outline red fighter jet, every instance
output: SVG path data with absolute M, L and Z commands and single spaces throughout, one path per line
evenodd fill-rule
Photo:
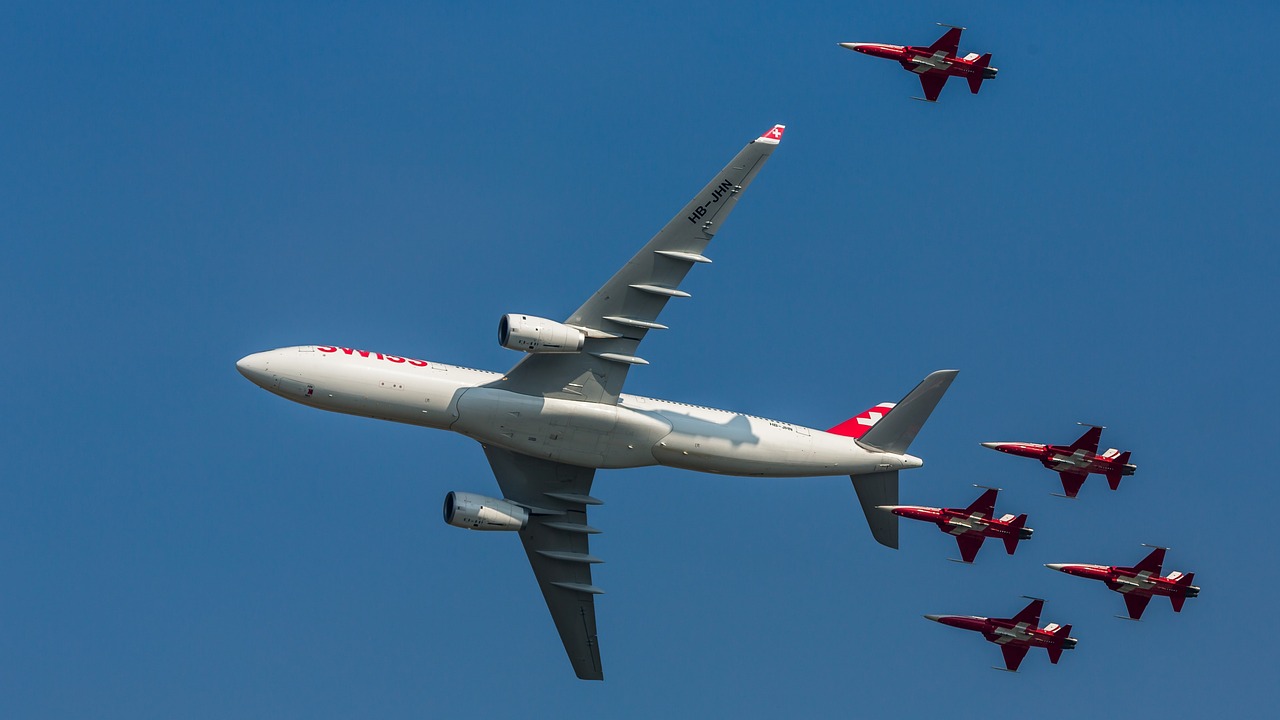
M 1129 463 L 1131 453 L 1111 448 L 1101 455 L 1097 454 L 1102 431 L 1105 427 L 1076 423 L 1090 428 L 1070 446 L 1015 442 L 986 442 L 980 443 L 985 447 L 1009 454 L 1037 459 L 1047 468 L 1057 471 L 1060 475 L 1066 498 L 1075 498 L 1089 473 L 1105 474 L 1112 491 L 1117 489 L 1122 477 L 1133 475 L 1137 466 Z
M 1025 526 L 1027 515 L 1007 514 L 997 520 L 994 516 L 994 508 L 999 488 L 985 488 L 985 492 L 975 501 L 966 508 L 941 508 L 887 505 L 877 507 L 898 516 L 935 523 L 942 532 L 956 536 L 963 563 L 972 563 L 986 538 L 998 538 L 1003 540 L 1008 554 L 1013 555 L 1020 540 L 1030 539 L 1034 531 Z
M 1063 650 L 1072 649 L 1077 645 L 1077 639 L 1070 637 L 1071 625 L 1060 626 L 1053 622 L 1042 628 L 1038 627 L 1044 600 L 1033 598 L 1029 605 L 1012 618 L 989 618 L 973 616 L 925 615 L 927 619 L 958 628 L 981 632 L 986 639 L 1001 646 L 1006 670 L 1015 673 L 1030 647 L 1042 647 L 1046 649 L 1051 663 L 1057 664 Z
M 1148 546 L 1154 548 L 1150 554 L 1135 566 L 1129 567 L 1082 564 L 1047 564 L 1046 567 L 1072 575 L 1102 581 L 1112 590 L 1123 594 L 1130 619 L 1139 620 L 1152 597 L 1157 595 L 1169 597 L 1175 612 L 1180 612 L 1186 599 L 1197 597 L 1200 588 L 1191 584 L 1195 573 L 1172 572 L 1167 576 L 1161 577 L 1162 566 L 1167 548 Z
M 915 98 L 935 103 L 949 77 L 966 77 L 972 93 L 977 95 L 983 80 L 997 77 L 998 69 L 990 66 L 991 54 L 971 53 L 963 57 L 957 56 L 961 33 L 965 28 L 936 23 L 950 29 L 929 47 L 853 42 L 839 43 L 841 47 L 873 56 L 897 61 L 906 69 L 919 75 L 925 98 Z

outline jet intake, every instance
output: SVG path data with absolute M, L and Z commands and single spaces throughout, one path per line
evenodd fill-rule
M 498 329 L 500 345 L 506 348 L 529 353 L 576 353 L 582 350 L 586 336 L 584 332 L 574 327 L 543 318 L 519 314 L 507 314 L 501 318 Z
M 523 529 L 528 521 L 529 511 L 523 507 L 510 502 L 472 493 L 458 492 L 449 492 L 446 496 L 443 509 L 445 523 L 450 525 L 469 529 L 487 531 L 517 531 Z

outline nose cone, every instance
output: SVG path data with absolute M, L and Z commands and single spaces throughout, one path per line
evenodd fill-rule
M 983 447 L 995 450 L 1000 450 L 1003 443 L 999 442 L 982 442 L 981 444 Z
M 936 622 L 941 622 L 943 618 L 947 616 L 936 614 L 927 614 L 923 616 L 926 619 Z
M 263 352 L 249 355 L 242 358 L 236 362 L 236 368 L 244 377 L 259 386 L 265 386 L 269 377 L 268 367 L 269 361 L 269 353 Z
M 1049 564 L 1045 564 L 1045 568 L 1046 567 L 1053 570 L 1065 572 L 1068 565 L 1066 564 L 1057 564 L 1051 563 Z
M 859 52 L 865 52 L 867 47 L 871 43 L 842 42 L 838 46 L 851 50 Z

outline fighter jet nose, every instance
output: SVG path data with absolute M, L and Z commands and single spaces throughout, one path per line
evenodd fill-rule
M 1049 563 L 1044 566 L 1050 569 L 1059 571 L 1063 571 L 1067 566 L 1066 564 L 1057 564 Z
M 1001 443 L 997 442 L 984 442 L 980 443 L 983 447 L 996 450 L 1000 449 Z
M 943 615 L 935 614 L 926 614 L 922 616 L 926 619 L 937 622 L 940 622 Z
M 863 43 L 849 42 L 842 42 L 837 45 L 846 49 L 857 51 L 861 51 L 862 46 L 864 45 Z

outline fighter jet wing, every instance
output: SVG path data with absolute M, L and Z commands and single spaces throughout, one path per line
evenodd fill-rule
M 980 535 L 967 535 L 961 535 L 956 537 L 962 559 L 966 563 L 972 563 L 979 551 L 985 538 Z
M 1035 599 L 1021 611 L 1010 620 L 1017 623 L 1027 622 L 1032 627 L 1038 627 L 1044 601 L 1039 599 Z
M 1129 617 L 1135 620 L 1139 620 L 1143 613 L 1151 598 L 1150 596 L 1140 595 L 1129 593 L 1123 596 L 1125 601 Z
M 742 191 L 749 185 L 779 143 L 785 126 L 777 125 L 750 143 L 621 269 L 564 322 L 584 330 L 587 336 L 581 352 L 569 354 L 530 354 L 492 386 L 526 394 L 610 404 L 615 404 L 631 364 L 648 364 L 635 352 L 649 330 L 667 328 L 656 320 L 670 298 L 690 297 L 678 287 L 693 265 L 711 261 L 702 254 L 736 204 Z
M 1090 453 L 1096 455 L 1099 447 L 1101 433 L 1104 428 L 1097 426 L 1091 426 L 1086 432 L 1070 446 L 1070 450 L 1085 450 Z
M 1071 498 L 1075 498 L 1083 484 L 1087 478 L 1087 474 L 1083 473 L 1067 472 L 1059 472 L 1065 495 Z
M 930 102 L 935 102 L 948 79 L 948 75 L 940 73 L 927 72 L 919 75 L 919 77 L 925 97 Z
M 1029 649 L 1029 645 L 1017 644 L 1006 644 L 1001 646 L 1002 651 L 1005 663 L 1006 669 L 1012 672 L 1016 672 Z
M 989 518 L 993 516 L 994 512 L 994 508 L 998 493 L 998 489 L 986 489 L 986 491 L 976 500 L 965 509 L 970 514 L 977 513 L 984 518 Z
M 1148 571 L 1157 576 L 1162 572 L 1162 567 L 1166 552 L 1165 548 L 1157 547 L 1146 557 L 1131 569 L 1138 572 Z
M 598 531 L 587 525 L 586 505 L 601 503 L 588 495 L 595 471 L 523 455 L 499 448 L 485 446 L 485 453 L 505 498 L 531 509 L 528 524 L 519 533 L 530 563 L 575 672 L 580 679 L 603 680 L 601 661 L 597 638 L 594 596 L 604 592 L 592 584 L 591 565 L 602 561 L 589 554 L 588 537 Z
M 962 32 L 964 28 L 956 27 L 951 27 L 939 39 L 929 46 L 929 50 L 935 52 L 941 50 L 945 52 L 948 57 L 953 57 L 957 55 Z

